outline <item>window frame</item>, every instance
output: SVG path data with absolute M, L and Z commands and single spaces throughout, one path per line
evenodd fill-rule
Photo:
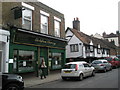
M 31 19 L 25 18 L 24 18 L 23 14 L 24 10 L 22 12 L 22 27 L 23 29 L 23 24 L 25 21 L 24 20 L 30 21 L 31 27 L 30 25 L 30 29 L 26 28 L 24 29 L 31 30 L 33 29 L 33 12 L 35 8 L 32 6 L 28 4 L 22 2 L 22 4 L 23 8 L 27 10 L 31 11 Z
M 79 45 L 77 44 L 71 44 L 70 47 L 70 51 L 73 52 L 79 52 Z
M 54 36 L 56 36 L 56 37 L 61 37 L 61 19 L 60 19 L 54 16 Z M 59 23 L 59 29 L 58 28 L 56 29 L 56 23 L 55 22 Z M 55 33 L 58 32 L 58 34 Z M 59 34 L 59 35 L 58 35 Z
M 49 17 L 45 15 L 41 14 L 40 15 L 40 19 L 41 17 L 40 22 L 40 32 L 44 34 L 48 34 L 49 30 L 49 24 L 48 26 L 49 21 Z M 46 18 L 47 20 L 47 25 L 43 24 L 42 21 L 42 17 Z M 45 32 L 44 30 L 46 29 L 42 29 L 42 25 L 46 26 L 47 28 Z
M 49 15 L 50 17 L 49 13 L 45 12 L 41 10 L 40 9 L 40 32 L 44 34 L 50 34 L 49 33 Z M 47 28 L 47 31 L 43 32 L 42 31 L 42 25 L 46 25 L 44 24 L 42 24 L 42 18 L 41 17 L 43 17 L 47 18 L 47 26 L 46 24 Z M 48 33 L 46 33 L 46 32 L 47 32 Z

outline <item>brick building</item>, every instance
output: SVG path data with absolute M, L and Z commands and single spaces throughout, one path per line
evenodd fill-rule
M 48 71 L 54 70 L 61 69 L 65 62 L 65 48 L 66 44 L 65 33 L 65 25 L 64 14 L 61 13 L 45 5 L 40 2 L 2 2 L 2 28 L 8 30 L 10 33 L 10 38 L 9 63 L 9 73 L 19 73 L 36 72 L 38 71 L 38 67 L 40 63 L 42 58 L 44 58 L 47 66 L 46 74 L 48 74 Z

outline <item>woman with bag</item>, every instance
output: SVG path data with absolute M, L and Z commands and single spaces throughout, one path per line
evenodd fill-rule
M 47 67 L 45 64 L 45 62 L 43 58 L 42 60 L 39 68 L 41 69 L 41 79 L 43 79 L 43 75 L 45 79 L 46 78 L 45 71 L 45 70 Z

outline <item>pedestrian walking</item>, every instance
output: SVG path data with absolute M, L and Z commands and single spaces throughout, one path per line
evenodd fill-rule
M 44 79 L 45 77 L 46 79 L 45 70 L 47 67 L 45 64 L 45 62 L 43 58 L 42 59 L 41 63 L 39 67 L 39 68 L 41 72 L 41 76 L 40 74 L 42 80 L 43 78 L 44 75 Z

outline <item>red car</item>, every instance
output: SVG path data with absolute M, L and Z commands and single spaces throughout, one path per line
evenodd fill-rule
M 111 66 L 115 68 L 120 67 L 120 59 L 116 57 L 106 57 L 105 59 L 110 63 L 113 65 Z

